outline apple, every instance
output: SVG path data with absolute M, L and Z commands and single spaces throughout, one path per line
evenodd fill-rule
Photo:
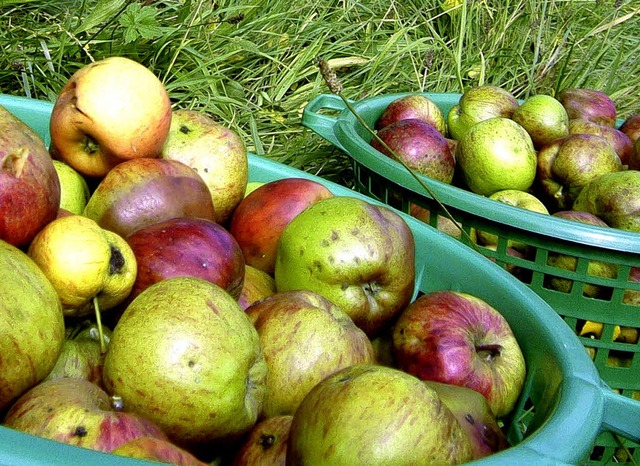
M 640 306 L 640 291 L 636 290 L 625 290 L 623 297 L 623 303 L 636 306 Z M 629 281 L 639 283 L 640 281 L 640 267 L 632 267 L 630 271 L 629 277 Z M 637 329 L 636 331 L 636 343 L 637 341 Z
M 112 454 L 132 458 L 140 459 L 181 466 L 206 466 L 209 464 L 201 461 L 188 451 L 179 447 L 168 440 L 154 437 L 137 437 L 120 445 L 110 452 Z
M 569 134 L 594 134 L 602 137 L 609 142 L 614 149 L 621 160 L 623 165 L 628 165 L 632 157 L 634 149 L 633 143 L 629 137 L 623 132 L 613 127 L 591 122 L 585 119 L 572 119 L 569 125 Z
M 234 439 L 249 431 L 258 419 L 266 390 L 267 368 L 257 331 L 245 313 L 231 296 L 219 286 L 197 277 L 176 277 L 163 280 L 148 287 L 129 304 L 115 326 L 104 362 L 103 379 L 108 392 L 120 396 L 127 407 L 157 423 L 177 445 L 183 448 Z
M 627 135 L 634 145 L 640 137 L 640 113 L 636 113 L 631 115 L 624 120 L 618 129 Z
M 421 379 L 463 386 L 478 391 L 486 398 L 493 414 L 498 418 L 504 417 L 512 411 L 520 395 L 526 375 L 526 368 L 524 356 L 508 322 L 495 308 L 479 298 L 465 293 L 448 290 L 430 292 L 420 296 L 401 313 L 393 328 L 393 350 L 397 367 Z
M 569 134 L 569 117 L 566 110 L 559 100 L 552 96 L 543 94 L 537 94 L 529 97 L 513 112 L 512 119 L 523 127 L 530 135 L 534 145 L 537 149 Z
M 236 239 L 244 255 L 246 263 L 273 276 L 275 265 L 275 259 L 279 241 L 283 230 L 295 216 L 312 204 L 322 199 L 333 196 L 330 190 L 322 184 L 316 181 L 304 178 L 292 177 L 269 182 L 257 188 L 243 199 L 236 208 L 230 220 L 229 231 Z
M 635 232 L 640 232 L 640 171 L 634 170 L 623 170 L 604 174 L 590 181 L 582 190 L 574 202 L 572 210 L 580 210 L 589 212 L 597 216 L 612 227 Z
M 509 118 L 497 117 L 483 120 L 471 127 L 460 140 L 456 152 L 457 165 L 467 186 L 470 190 L 479 195 L 488 196 L 497 191 L 508 189 L 516 189 L 522 191 L 527 191 L 533 183 L 536 176 L 536 154 L 531 137 L 523 127 Z
M 55 290 L 41 269 L 20 249 L 0 239 L 0 413 L 18 397 L 44 379 L 54 366 L 63 346 L 65 335 L 65 327 L 61 304 Z
M 440 231 L 457 239 L 461 239 L 463 235 L 459 226 L 454 223 L 454 221 L 447 217 L 438 214 L 435 227 Z M 429 210 L 415 203 L 411 203 L 409 211 L 410 215 L 424 222 L 433 226 L 431 223 Z M 476 230 L 473 228 L 467 228 L 466 234 L 468 235 L 471 242 L 475 243 L 477 239 Z
M 259 187 L 265 184 L 265 182 L 257 181 L 249 181 L 246 186 L 245 191 L 244 197 L 248 196 L 249 194 Z
M 582 88 L 568 88 L 561 91 L 556 97 L 566 109 L 570 119 L 585 119 L 597 123 L 613 127 L 616 123 L 617 112 L 615 103 L 606 93 L 597 90 Z
M 452 412 L 469 437 L 474 453 L 474 459 L 483 458 L 508 448 L 509 444 L 507 439 L 484 396 L 475 390 L 466 387 L 431 381 L 424 381 L 429 387 L 435 390 L 441 400 Z
M 124 57 L 113 56 L 84 66 L 75 72 L 60 91 L 55 102 L 50 119 L 51 151 L 54 157 L 63 161 L 85 176 L 101 178 L 113 167 L 124 160 L 142 157 L 159 157 L 170 128 L 172 112 L 170 99 L 164 85 L 150 69 L 135 61 Z
M 243 199 L 248 181 L 248 160 L 246 148 L 238 133 L 218 122 L 204 112 L 196 110 L 179 109 L 174 111 L 168 137 L 162 149 L 161 158 L 181 161 L 195 170 L 205 182 L 211 193 L 215 214 L 215 222 L 222 224 L 227 222 L 238 203 Z
M 267 417 L 282 415 L 293 414 L 303 398 L 316 384 L 329 375 L 343 368 L 354 364 L 374 362 L 375 358 L 371 343 L 366 335 L 343 310 L 317 293 L 305 289 L 279 292 L 247 308 L 246 312 L 258 331 L 268 369 L 267 388 L 263 406 L 263 415 Z
M 545 146 L 538 152 L 537 169 L 537 179 L 541 194 L 553 210 L 569 210 L 580 192 L 590 181 L 606 173 L 621 171 L 623 167 L 621 160 L 611 145 L 602 137 L 591 134 L 572 134 L 567 137 Z
M 113 308 L 127 298 L 136 280 L 137 266 L 133 251 L 124 239 L 118 235 L 102 228 L 95 221 L 80 215 L 72 215 L 59 218 L 49 223 L 38 233 L 29 246 L 28 254 L 43 271 L 54 287 L 61 301 L 65 317 L 82 317 L 100 310 L 105 311 Z M 99 309 L 95 308 L 96 301 Z
M 375 129 L 379 130 L 390 124 L 400 120 L 409 119 L 416 119 L 421 120 L 429 124 L 435 128 L 444 136 L 446 133 L 446 122 L 445 117 L 442 111 L 435 102 L 428 97 L 420 94 L 410 94 L 396 99 L 389 103 L 375 122 Z
M 70 166 L 63 162 L 58 160 L 52 160 L 58 176 L 61 190 L 60 208 L 78 215 L 82 214 L 90 196 L 90 192 L 88 184 L 83 176 Z
M 37 232 L 56 217 L 60 205 L 61 189 L 57 173 L 44 142 L 28 125 L 0 105 L 0 213 L 0 239 L 20 248 L 27 246 Z
M 280 415 L 265 418 L 258 422 L 251 430 L 246 438 L 240 445 L 232 461 L 231 466 L 286 466 L 286 461 L 287 445 L 291 423 L 293 419 L 293 415 Z
M 277 292 L 276 287 L 275 280 L 272 276 L 261 270 L 246 264 L 244 272 L 245 272 L 243 286 L 237 301 L 241 308 L 245 310 L 253 304 L 263 299 L 273 295 Z
M 479 85 L 471 88 L 465 91 L 460 98 L 458 103 L 451 108 L 447 114 L 447 121 L 449 132 L 451 138 L 460 141 L 463 136 L 472 126 L 481 121 L 497 117 L 512 118 L 514 112 L 519 107 L 519 103 L 512 93 L 500 87 L 491 85 Z
M 166 435 L 156 424 L 134 412 L 118 411 L 113 406 L 112 400 L 104 390 L 86 379 L 64 377 L 41 382 L 22 395 L 11 407 L 5 416 L 4 426 L 51 440 L 95 450 L 109 452 L 126 442 L 139 437 L 153 437 L 166 440 Z
M 278 291 L 305 289 L 317 292 L 344 310 L 353 320 L 371 338 L 391 322 L 410 301 L 413 295 L 415 280 L 415 243 L 411 230 L 403 218 L 386 206 L 373 204 L 359 198 L 347 196 L 334 196 L 316 202 L 295 217 L 283 231 L 276 257 L 274 277 Z
M 590 212 L 574 210 L 566 210 L 553 213 L 554 217 L 575 221 L 595 226 L 608 228 L 607 224 L 599 218 Z M 587 274 L 607 278 L 615 279 L 618 274 L 617 265 L 601 261 L 591 260 L 587 267 Z M 578 264 L 578 259 L 574 256 L 564 254 L 560 254 L 550 251 L 547 258 L 547 266 L 562 268 L 572 271 L 576 271 Z M 572 290 L 573 284 L 573 280 L 548 274 L 546 278 L 546 286 L 552 289 L 563 292 L 568 293 Z M 606 288 L 589 283 L 582 284 L 582 291 L 583 295 L 591 298 L 598 297 L 607 297 L 609 292 Z
M 413 375 L 387 366 L 367 364 L 356 364 L 337 372 L 317 384 L 304 399 L 295 413 L 291 423 L 287 449 L 287 465 L 379 465 L 454 464 L 464 463 L 473 459 L 473 449 L 469 438 L 457 419 L 434 390 Z
M 202 178 L 191 168 L 181 162 L 173 160 L 146 158 L 139 158 L 120 163 L 102 179 L 90 197 L 83 214 L 89 218 L 94 220 L 102 227 L 125 237 L 142 227 L 170 218 L 184 216 L 215 220 L 215 212 L 210 192 Z
M 245 261 L 241 250 L 235 238 L 222 226 L 211 220 L 189 217 L 175 217 L 140 228 L 125 238 L 135 255 L 137 266 L 137 276 L 129 297 L 129 302 L 152 284 L 171 277 L 184 276 L 198 277 L 219 285 L 233 297 L 238 299 L 243 286 L 245 271 Z
M 490 199 L 509 205 L 545 215 L 549 214 L 548 210 L 544 203 L 537 197 L 533 194 L 529 192 L 512 189 L 508 189 L 498 191 L 489 196 Z M 487 231 L 477 231 L 478 244 L 483 246 L 498 245 L 498 235 Z M 510 239 L 507 246 L 523 252 L 528 245 Z
M 71 332 L 65 340 L 60 354 L 53 368 L 43 380 L 48 380 L 62 377 L 83 378 L 103 388 L 102 373 L 105 354 L 100 343 L 101 333 L 107 347 L 111 332 L 110 328 L 103 326 L 101 331 L 95 323 L 82 323 L 75 328 L 71 327 Z
M 421 120 L 415 119 L 402 119 L 388 125 L 379 130 L 377 136 L 392 150 L 390 151 L 375 138 L 371 140 L 371 146 L 388 157 L 401 160 L 407 167 L 421 174 L 445 183 L 451 183 L 454 173 L 455 161 L 446 138 L 433 126 Z

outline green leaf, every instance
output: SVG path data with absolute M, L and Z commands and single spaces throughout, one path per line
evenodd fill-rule
M 120 25 L 124 27 L 123 38 L 125 43 L 131 43 L 138 39 L 153 39 L 162 36 L 163 32 L 156 19 L 157 11 L 155 7 L 149 6 L 142 6 L 138 3 L 134 3 L 129 5 L 119 19 Z
M 113 20 L 114 16 L 123 8 L 127 0 L 99 0 L 91 10 L 91 12 L 84 18 L 83 18 L 75 32 L 77 34 L 88 31 L 96 27 L 100 26 L 104 23 Z

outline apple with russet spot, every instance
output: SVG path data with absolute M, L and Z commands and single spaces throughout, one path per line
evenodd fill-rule
M 298 177 L 293 177 L 272 181 L 259 186 L 242 200 L 235 209 L 230 220 L 229 230 L 239 244 L 244 256 L 246 263 L 273 276 L 275 265 L 275 258 L 279 241 L 283 230 L 296 215 L 319 200 L 333 196 L 332 192 L 325 186 L 317 181 Z
M 110 169 L 125 160 L 143 157 L 158 157 L 169 132 L 172 112 L 169 96 L 162 82 L 148 67 L 126 57 L 112 56 L 83 66 L 72 75 L 58 94 L 50 117 L 51 152 L 55 158 L 67 163 L 84 176 L 99 178 L 104 177 Z
M 592 122 L 585 119 L 572 119 L 569 125 L 569 134 L 593 134 L 603 137 L 613 147 L 620 159 L 623 165 L 628 165 L 632 157 L 634 149 L 633 143 L 629 137 L 623 132 L 613 127 Z
M 514 112 L 512 116 L 513 120 L 521 125 L 530 135 L 534 145 L 537 149 L 569 134 L 569 117 L 566 110 L 559 100 L 552 96 L 544 94 L 537 94 L 531 96 L 524 100 Z
M 463 386 L 478 391 L 486 398 L 493 414 L 498 418 L 504 417 L 513 410 L 522 390 L 526 374 L 526 363 L 518 342 L 508 322 L 500 312 L 483 300 L 470 294 L 454 291 L 444 290 L 431 292 L 421 296 L 403 310 L 393 328 L 393 352 L 397 367 L 421 379 Z

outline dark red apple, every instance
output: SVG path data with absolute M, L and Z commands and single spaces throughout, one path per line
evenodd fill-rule
M 379 130 L 386 126 L 397 121 L 407 119 L 419 119 L 435 127 L 441 134 L 445 135 L 446 131 L 445 117 L 442 111 L 434 101 L 423 95 L 419 94 L 411 94 L 399 98 L 391 102 L 376 121 L 375 128 Z
M 132 412 L 116 411 L 108 394 L 102 389 L 86 379 L 65 377 L 42 382 L 23 394 L 11 407 L 4 420 L 4 426 L 37 436 L 69 444 L 106 452 L 110 452 L 122 444 L 139 437 L 152 437 L 167 440 L 165 433 L 153 422 Z
M 8 243 L 21 248 L 27 245 L 38 232 L 48 223 L 56 218 L 60 204 L 60 186 L 59 179 L 51 158 L 43 141 L 28 125 L 0 105 L 0 238 Z
M 628 165 L 634 150 L 633 143 L 627 134 L 613 127 L 595 123 L 585 119 L 574 119 L 569 122 L 569 134 L 594 134 L 602 137 L 610 143 L 620 158 L 623 165 Z
M 640 113 L 634 114 L 625 119 L 619 128 L 619 130 L 626 134 L 631 140 L 635 144 L 640 137 Z
M 383 127 L 376 135 L 390 148 L 405 165 L 419 173 L 445 183 L 452 183 L 455 167 L 455 161 L 447 139 L 433 126 L 423 121 L 415 119 L 404 119 Z M 378 139 L 374 138 L 370 141 L 372 147 L 389 157 L 394 158 L 393 154 L 382 145 Z
M 507 320 L 494 308 L 484 301 L 469 294 L 452 291 L 436 291 L 421 296 L 406 308 L 400 315 L 393 329 L 393 352 L 396 363 L 399 368 L 422 379 L 462 386 L 478 391 L 485 396 L 494 415 L 499 418 L 511 412 L 520 395 L 526 374 L 525 360 L 519 345 Z
M 266 418 L 256 424 L 250 432 L 246 439 L 240 446 L 233 460 L 232 466 L 286 466 L 287 441 L 288 442 L 290 428 L 293 417 L 292 415 L 281 415 Z
M 558 94 L 557 98 L 564 106 L 570 119 L 585 119 L 597 123 L 613 127 L 615 126 L 617 118 L 617 111 L 615 103 L 606 93 L 595 90 L 583 88 L 568 88 L 563 90 Z
M 296 215 L 309 206 L 322 199 L 333 196 L 330 190 L 320 183 L 309 179 L 294 177 L 268 182 L 254 190 L 241 201 L 236 208 L 231 218 L 229 229 L 230 233 L 235 237 L 244 255 L 246 263 L 271 275 L 274 271 L 277 248 L 283 230 Z
M 205 279 L 221 287 L 237 300 L 240 295 L 244 280 L 245 266 L 242 252 L 236 240 L 225 228 L 211 220 L 189 217 L 176 217 L 141 228 L 125 238 L 136 256 L 138 272 L 129 300 L 130 301 L 151 285 L 161 280 L 174 277 L 189 276 Z
M 101 227 L 125 237 L 142 227 L 171 218 L 184 216 L 215 220 L 215 213 L 213 203 L 209 189 L 203 179 L 190 167 L 178 161 L 158 158 L 137 158 L 120 163 L 110 170 L 97 186 L 85 207 L 84 215 L 96 221 Z

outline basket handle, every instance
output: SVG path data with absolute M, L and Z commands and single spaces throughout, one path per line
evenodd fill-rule
M 640 401 L 635 400 L 625 396 L 616 393 L 608 387 L 606 385 L 603 389 L 605 405 L 603 423 L 605 429 L 623 436 L 636 442 L 640 442 L 640 422 L 637 421 L 640 419 Z
M 334 127 L 337 121 L 337 118 L 319 113 L 320 110 L 325 109 L 340 111 L 346 110 L 344 102 L 340 96 L 333 94 L 322 94 L 313 98 L 307 105 L 303 111 L 302 120 L 302 124 L 314 131 L 323 138 L 341 150 L 345 150 L 336 137 L 334 131 Z

